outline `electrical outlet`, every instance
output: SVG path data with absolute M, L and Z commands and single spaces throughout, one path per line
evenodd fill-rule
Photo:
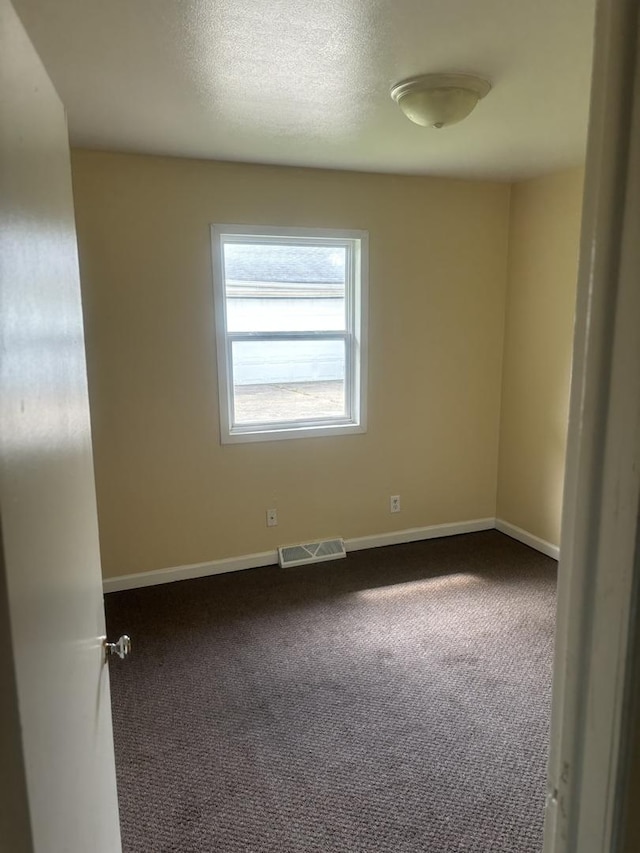
M 273 508 L 266 511 L 266 521 L 267 527 L 272 527 L 277 526 L 278 522 L 277 515 L 277 509 Z
M 390 513 L 398 513 L 401 511 L 400 500 L 400 495 L 394 495 L 390 497 Z

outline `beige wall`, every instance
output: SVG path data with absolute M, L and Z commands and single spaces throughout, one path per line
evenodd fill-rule
M 555 545 L 559 544 L 569 393 L 583 176 L 583 169 L 576 169 L 516 184 L 512 189 L 509 243 L 507 309 L 505 326 L 497 517 Z
M 353 537 L 412 527 L 494 516 L 508 225 L 509 187 L 503 184 L 242 165 L 80 151 L 73 155 L 74 188 L 85 308 L 103 569 L 110 576 L 247 554 L 326 535 Z M 369 430 L 363 435 L 221 446 L 219 441 L 209 227 L 212 221 L 366 229 L 370 232 L 370 309 Z M 278 508 L 279 527 L 266 529 L 265 508 Z M 390 494 L 402 495 L 402 513 L 391 516 L 388 508 Z

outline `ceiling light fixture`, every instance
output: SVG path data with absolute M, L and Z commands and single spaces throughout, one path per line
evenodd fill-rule
M 491 84 L 486 80 L 472 75 L 453 74 L 426 74 L 407 79 L 395 85 L 391 90 L 391 96 L 411 121 L 422 126 L 440 128 L 457 123 L 469 115 L 476 105 L 491 89 Z

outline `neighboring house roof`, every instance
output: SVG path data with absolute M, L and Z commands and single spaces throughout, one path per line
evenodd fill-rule
M 345 279 L 344 256 L 336 247 L 242 244 L 226 243 L 225 248 L 225 274 L 227 281 L 242 282 L 262 282 L 310 284 L 343 284 Z

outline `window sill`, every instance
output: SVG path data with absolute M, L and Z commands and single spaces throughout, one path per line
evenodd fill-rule
M 330 437 L 366 433 L 366 424 L 336 424 L 334 425 L 312 426 L 307 427 L 299 426 L 279 429 L 265 428 L 237 431 L 231 431 L 223 430 L 221 437 L 221 444 L 228 444 L 273 441 L 292 439 Z

